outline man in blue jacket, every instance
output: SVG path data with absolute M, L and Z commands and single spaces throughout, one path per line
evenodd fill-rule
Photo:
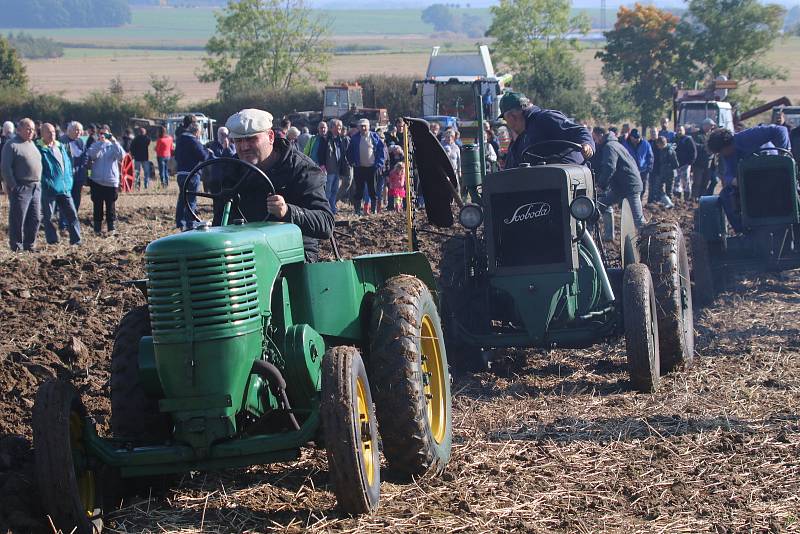
M 191 223 L 187 217 L 183 193 L 185 183 L 191 170 L 199 163 L 209 158 L 211 152 L 203 146 L 199 139 L 200 125 L 196 122 L 191 122 L 181 134 L 176 141 L 175 157 L 177 166 L 177 180 L 179 188 L 179 193 L 176 208 L 176 227 L 182 231 L 191 230 Z M 197 207 L 196 197 L 193 193 L 199 191 L 200 181 L 200 176 L 196 175 L 191 178 L 188 188 L 189 192 L 187 196 L 192 209 L 196 211 Z
M 651 176 L 654 166 L 654 156 L 651 144 L 642 138 L 638 129 L 633 128 L 628 137 L 628 142 L 624 144 L 637 165 L 643 186 L 642 192 L 649 188 L 648 202 L 656 202 L 660 200 L 658 193 L 660 190 L 660 183 L 654 183 L 659 178 L 652 179 Z
M 586 128 L 570 120 L 560 111 L 543 109 L 531 104 L 523 94 L 514 92 L 506 92 L 500 100 L 500 111 L 508 126 L 517 136 L 509 146 L 506 158 L 505 168 L 514 168 L 525 162 L 536 163 L 537 157 L 522 156 L 528 149 L 538 144 L 553 141 L 568 141 L 580 145 L 580 149 L 570 147 L 565 144 L 556 142 L 541 144 L 530 151 L 550 163 L 567 163 L 582 164 L 593 156 L 595 147 L 590 131 Z
M 598 198 L 599 209 L 603 214 L 603 241 L 612 241 L 614 233 L 613 218 L 613 205 L 620 203 L 624 198 L 628 200 L 636 228 L 641 227 L 645 223 L 641 204 L 642 180 L 636 162 L 625 147 L 620 143 L 613 132 L 607 132 L 601 127 L 595 127 L 592 131 L 592 136 L 599 151 L 600 162 L 596 170 L 596 184 L 602 191 Z
M 361 202 L 366 184 L 371 205 L 377 209 L 379 205 L 376 188 L 377 181 L 385 162 L 385 155 L 384 144 L 378 134 L 369 130 L 370 122 L 365 118 L 358 121 L 359 130 L 351 139 L 347 154 L 347 158 L 353 167 L 355 188 L 352 194 L 352 198 L 356 214 L 362 214 Z
M 772 124 L 758 126 L 744 130 L 735 134 L 726 129 L 715 130 L 708 135 L 707 147 L 710 153 L 717 154 L 724 167 L 722 174 L 722 182 L 723 188 L 719 196 L 729 222 L 736 232 L 740 232 L 744 230 L 741 217 L 741 208 L 738 202 L 738 186 L 736 182 L 739 161 L 763 148 L 780 148 L 791 150 L 791 146 L 787 129 L 779 125 Z
M 51 219 L 57 205 L 60 212 L 66 219 L 71 245 L 79 245 L 81 241 L 81 234 L 80 225 L 72 197 L 73 171 L 71 159 L 66 145 L 56 140 L 55 129 L 51 123 L 43 123 L 41 129 L 41 137 L 37 142 L 37 147 L 42 155 L 42 189 L 43 223 L 47 244 L 56 244 L 59 239 L 58 233 Z

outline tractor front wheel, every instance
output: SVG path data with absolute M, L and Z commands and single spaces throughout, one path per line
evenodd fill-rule
M 111 403 L 112 407 L 111 424 L 113 435 L 119 438 L 130 438 L 139 441 L 164 442 L 170 435 L 170 421 L 169 416 L 159 411 L 158 400 L 148 396 L 139 381 L 139 364 L 138 355 L 140 338 L 152 335 L 150 320 L 147 306 L 138 306 L 127 313 L 120 322 L 116 331 L 111 357 Z
M 684 237 L 679 226 L 675 223 L 652 223 L 641 228 L 638 239 L 640 261 L 649 267 L 653 280 L 657 304 L 657 312 L 661 370 L 662 374 L 692 362 L 694 354 L 694 335 L 692 299 L 688 257 Z
M 371 326 L 369 368 L 383 444 L 383 451 L 390 468 L 407 475 L 420 476 L 429 472 L 440 473 L 450 460 L 452 436 L 452 408 L 447 356 L 437 307 L 427 286 L 418 278 L 408 275 L 400 275 L 389 279 L 376 294 L 373 305 Z
M 338 504 L 343 511 L 350 514 L 370 513 L 377 508 L 380 494 L 380 464 L 377 425 L 367 374 L 358 350 L 353 347 L 337 346 L 326 351 L 322 364 L 322 385 L 321 418 L 330 474 Z
M 79 534 L 91 534 L 101 532 L 103 525 L 99 477 L 92 467 L 83 438 L 84 425 L 91 424 L 86 410 L 73 384 L 59 380 L 51 380 L 42 384 L 37 393 L 32 415 L 32 423 L 36 482 L 39 490 L 43 507 L 57 529 L 62 532 L 75 532 Z
M 631 381 L 634 388 L 643 392 L 653 392 L 657 388 L 660 374 L 659 355 L 659 337 L 655 294 L 651 274 L 646 265 L 637 263 L 625 267 L 623 283 L 623 308 L 626 349 Z
M 694 301 L 701 307 L 705 307 L 713 302 L 715 289 L 714 279 L 712 273 L 708 245 L 704 237 L 699 233 L 692 233 L 690 242 L 692 255 L 692 266 L 693 294 Z

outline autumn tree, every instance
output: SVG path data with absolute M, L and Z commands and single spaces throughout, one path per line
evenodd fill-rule
M 671 99 L 672 89 L 677 80 L 686 80 L 692 77 L 693 65 L 689 57 L 691 43 L 682 42 L 678 35 L 677 28 L 680 21 L 677 16 L 651 5 L 637 4 L 632 8 L 620 7 L 614 29 L 605 33 L 606 47 L 595 55 L 603 61 L 603 75 L 608 79 L 616 79 L 626 86 L 634 107 L 638 112 L 640 123 L 645 126 L 656 124 Z
M 0 35 L 0 89 L 6 88 L 23 89 L 27 87 L 28 80 L 26 70 L 15 49 L 11 47 L 8 41 Z
M 559 108 L 567 114 L 584 117 L 590 114 L 591 98 L 585 88 L 583 71 L 574 55 L 581 47 L 573 35 L 589 31 L 589 21 L 584 15 L 572 16 L 570 0 L 500 0 L 499 4 L 491 8 L 493 19 L 486 35 L 495 38 L 494 53 L 501 63 L 514 73 L 514 88 L 525 92 L 534 103 L 543 107 Z
M 265 89 L 286 89 L 310 82 L 323 81 L 327 78 L 327 65 L 331 57 L 331 50 L 328 42 L 329 30 L 318 15 L 314 15 L 306 6 L 304 0 L 229 0 L 225 8 L 216 14 L 216 33 L 206 44 L 207 57 L 203 61 L 203 67 L 197 78 L 202 82 L 220 82 L 220 97 L 227 98 L 241 93 L 256 92 Z

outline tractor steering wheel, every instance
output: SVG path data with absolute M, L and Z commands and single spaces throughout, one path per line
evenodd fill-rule
M 239 196 L 239 192 L 253 171 L 265 181 L 268 187 L 268 196 L 273 196 L 276 192 L 275 188 L 269 177 L 259 168 L 255 165 L 237 158 L 221 157 L 204 161 L 196 165 L 189 173 L 184 183 L 182 193 L 185 207 L 195 221 L 202 221 L 191 205 L 188 198 L 188 194 L 194 194 L 195 196 L 214 199 L 220 199 L 224 205 L 226 202 L 231 201 Z M 246 167 L 246 170 L 235 184 L 229 188 L 223 188 L 218 192 L 214 193 L 204 192 L 192 192 L 188 191 L 190 179 L 196 175 L 203 169 L 211 165 L 233 163 Z
M 790 150 L 784 148 L 774 147 L 764 147 L 752 153 L 750 157 L 757 156 L 766 152 L 777 151 L 781 155 L 789 157 L 794 159 L 794 156 Z
M 541 165 L 551 163 L 553 159 L 559 160 L 568 154 L 574 151 L 582 151 L 582 146 L 571 141 L 554 139 L 535 143 L 526 148 L 521 155 L 521 162 L 526 162 L 535 165 Z M 564 145 L 567 147 L 560 152 L 546 156 L 543 156 L 533 151 L 534 148 L 553 144 L 559 144 Z M 536 161 L 530 161 L 530 158 L 536 158 Z

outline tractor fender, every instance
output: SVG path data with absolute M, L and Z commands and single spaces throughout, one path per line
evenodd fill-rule
M 353 258 L 353 262 L 358 270 L 362 275 L 362 279 L 370 280 L 376 288 L 381 287 L 385 281 L 394 276 L 401 274 L 408 274 L 419 278 L 429 289 L 434 294 L 438 294 L 432 268 L 426 256 L 420 252 L 407 252 L 403 253 L 393 253 L 364 255 Z

